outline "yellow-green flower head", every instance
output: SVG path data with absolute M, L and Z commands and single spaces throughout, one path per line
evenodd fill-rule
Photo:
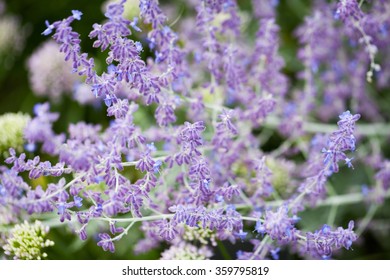
M 27 124 L 30 119 L 30 116 L 20 113 L 7 113 L 0 116 L 0 128 L 1 126 L 0 135 L 0 153 L 2 154 L 8 151 L 8 149 L 12 147 L 19 151 L 22 150 L 24 141 L 23 136 L 23 131 Z
M 207 228 L 197 227 L 190 227 L 186 225 L 185 224 L 184 230 L 183 239 L 187 241 L 197 241 L 204 245 L 208 245 L 209 241 L 213 247 L 217 245 L 216 240 L 216 236 L 215 232 Z
M 48 256 L 43 250 L 43 249 L 54 245 L 54 242 L 46 238 L 46 236 L 49 231 L 49 227 L 45 227 L 40 221 L 35 221 L 35 224 L 30 224 L 25 220 L 24 223 L 16 225 L 11 231 L 6 243 L 3 247 L 6 255 L 13 257 L 13 259 L 28 260 L 39 260 Z
M 134 17 L 138 17 L 139 15 L 140 10 L 139 9 L 139 0 L 133 0 L 131 1 L 126 1 L 126 3 L 124 5 L 124 10 L 123 17 L 127 19 L 131 19 L 131 21 Z M 106 7 L 110 4 L 117 2 L 118 1 L 112 0 L 108 0 L 103 3 L 102 11 L 106 11 Z
M 290 171 L 292 168 L 291 164 L 285 160 L 275 159 L 271 157 L 267 157 L 266 162 L 267 167 L 271 170 L 272 174 L 272 185 L 280 195 L 285 195 L 288 185 L 291 184 L 291 178 Z
M 203 246 L 199 248 L 191 244 L 184 242 L 179 242 L 181 243 L 171 245 L 171 247 L 163 252 L 162 251 L 161 259 L 164 260 L 204 260 L 208 259 L 213 255 L 211 250 L 207 247 Z

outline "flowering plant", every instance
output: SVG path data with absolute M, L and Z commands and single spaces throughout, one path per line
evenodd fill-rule
M 223 255 L 239 259 L 278 259 L 289 254 L 305 258 L 330 259 L 342 249 L 351 250 L 374 218 L 375 213 L 390 195 L 390 164 L 380 147 L 390 135 L 389 112 L 380 107 L 372 92 L 389 89 L 390 66 L 387 30 L 390 25 L 390 6 L 384 1 L 366 4 L 352 0 L 342 0 L 330 3 L 322 0 L 314 1 L 312 9 L 295 33 L 299 45 L 296 57 L 302 64 L 293 74 L 286 73 L 286 62 L 281 53 L 280 27 L 277 20 L 278 1 L 252 0 L 250 11 L 233 0 L 186 0 L 179 11 L 154 0 L 116 0 L 105 4 L 105 21 L 94 24 L 88 36 L 105 57 L 104 62 L 83 51 L 81 36 L 73 26 L 89 14 L 73 9 L 65 19 L 47 20 L 42 35 L 52 38 L 28 60 L 32 88 L 41 96 L 48 95 L 53 103 L 60 102 L 63 93 L 73 92 L 73 98 L 82 105 L 107 108 L 101 119 L 109 116 L 109 123 L 89 123 L 82 121 L 69 124 L 66 133 L 55 130 L 56 122 L 61 122 L 61 115 L 52 111 L 49 102 L 35 104 L 32 118 L 24 117 L 13 137 L 18 140 L 0 139 L 4 163 L 0 168 L 0 223 L 4 253 L 18 259 L 25 255 L 13 248 L 23 220 L 38 220 L 50 228 L 65 227 L 85 242 L 93 241 L 105 251 L 115 253 L 119 242 L 136 254 L 159 250 L 161 259 L 207 259 Z M 338 212 L 346 205 L 364 203 L 371 204 L 361 216 L 347 215 L 341 228 L 335 225 Z M 358 174 L 362 172 L 373 175 L 353 184 L 342 182 L 340 174 Z M 306 214 L 325 207 L 329 218 L 317 217 L 315 224 L 305 221 Z M 15 122 L 23 116 L 2 116 L 0 123 Z M 45 227 L 41 247 L 57 246 L 51 241 L 43 239 L 47 232 Z M 258 28 L 254 35 L 250 28 Z

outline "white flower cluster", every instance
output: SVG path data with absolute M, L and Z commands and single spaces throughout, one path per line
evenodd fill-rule
M 199 248 L 189 243 L 183 242 L 178 243 L 180 244 L 175 244 L 173 245 L 162 253 L 161 258 L 163 260 L 204 260 L 208 259 L 213 255 L 211 250 L 207 247 L 203 246 Z
M 0 15 L 0 65 L 2 65 L 6 68 L 9 68 L 13 63 L 14 59 L 14 55 L 20 52 L 24 45 L 24 41 L 23 36 L 20 35 L 21 32 L 18 30 L 22 30 L 19 22 L 17 18 L 10 16 L 4 16 Z
M 64 58 L 63 54 L 59 52 L 59 46 L 53 41 L 47 41 L 35 51 L 29 59 L 27 64 L 29 73 L 30 84 L 35 94 L 39 96 L 47 96 L 53 101 L 58 102 L 63 94 L 68 94 L 73 92 L 75 86 L 80 82 L 80 78 L 76 73 L 72 73 L 72 65 L 70 61 L 64 62 Z
M 11 231 L 6 243 L 3 247 L 6 255 L 11 256 L 15 259 L 26 260 L 39 260 L 48 257 L 46 253 L 41 250 L 54 245 L 54 242 L 50 240 L 45 238 L 49 230 L 49 227 L 45 227 L 40 221 L 35 221 L 35 224 L 30 224 L 25 220 L 24 223 L 16 225 Z
M 187 241 L 197 241 L 204 245 L 208 245 L 209 241 L 213 247 L 217 245 L 216 240 L 216 236 L 215 232 L 207 228 L 195 227 L 190 227 L 185 225 L 184 233 L 183 235 L 183 239 Z
M 8 16 L 2 16 L 0 19 L 0 53 L 4 53 L 4 52 L 12 50 L 15 46 L 17 48 L 21 48 L 19 43 L 22 38 L 20 38 L 18 29 L 20 29 L 20 24 L 16 17 Z
M 21 26 L 20 20 L 16 17 L 12 15 L 5 14 L 5 4 L 0 0 L 0 66 L 6 67 L 6 69 L 11 67 L 14 61 L 14 55 L 18 54 L 24 47 L 25 39 L 28 32 L 26 28 Z

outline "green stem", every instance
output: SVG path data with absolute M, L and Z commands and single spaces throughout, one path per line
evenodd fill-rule
M 111 241 L 113 241 L 120 240 L 123 236 L 128 234 L 129 229 L 135 224 L 135 221 L 134 221 L 130 223 L 123 232 L 111 239 Z
M 356 233 L 359 237 L 365 230 L 370 222 L 373 218 L 376 212 L 379 207 L 379 205 L 377 204 L 372 204 L 369 208 L 358 229 L 356 232 Z
M 375 135 L 386 136 L 390 135 L 390 125 L 385 123 L 373 123 L 371 124 L 359 124 L 356 128 L 356 134 L 363 136 L 373 136 Z M 307 132 L 314 133 L 331 133 L 337 130 L 337 125 L 326 124 L 313 122 L 303 122 L 303 130 Z M 272 116 L 268 116 L 265 121 L 264 126 L 272 128 L 277 128 L 281 121 L 279 118 Z
M 376 135 L 381 136 L 386 136 L 390 135 L 390 125 L 386 123 L 372 123 L 368 124 L 359 124 L 356 129 L 358 135 L 365 136 L 372 136 Z M 320 123 L 305 121 L 307 122 L 303 122 L 303 131 L 311 133 L 331 133 L 337 130 L 337 126 L 336 125 Z M 266 127 L 275 129 L 280 125 L 281 121 L 278 117 L 274 116 L 267 116 L 263 125 Z M 224 109 L 228 110 L 231 109 L 225 106 L 207 103 L 204 106 L 208 109 L 220 111 Z M 182 97 L 184 102 L 191 102 L 196 100 L 186 97 Z
M 140 161 L 134 161 L 130 162 L 122 162 L 121 165 L 124 166 L 133 166 L 138 165 L 136 164 Z M 158 157 L 152 159 L 154 160 L 164 160 L 168 157 L 166 156 L 162 156 Z
M 55 196 L 61 192 L 65 190 L 70 187 L 73 183 L 79 180 L 84 176 L 85 176 L 85 173 L 82 173 L 82 174 L 78 176 L 65 185 L 63 188 L 59 189 L 55 192 L 54 192 L 47 196 L 45 196 L 39 199 L 34 201 L 35 203 L 38 202 L 44 201 Z
M 256 218 L 252 217 L 242 216 L 241 219 L 244 220 L 248 221 L 252 221 L 256 222 L 260 220 L 260 221 L 264 221 L 264 220 L 260 218 Z
M 174 214 L 164 214 L 160 215 L 154 215 L 142 217 L 123 218 L 105 218 L 101 217 L 93 218 L 90 219 L 97 220 L 114 221 L 119 223 L 126 222 L 136 222 L 151 221 L 165 219 L 169 219 L 173 218 Z
M 317 207 L 322 207 L 336 205 L 346 205 L 360 203 L 364 200 L 365 196 L 361 193 L 351 193 L 353 194 L 349 194 L 334 196 L 330 197 L 324 200 L 319 202 L 316 206 Z M 274 201 L 266 202 L 264 206 L 265 208 L 272 207 L 277 207 L 282 205 L 286 202 L 283 200 L 276 200 L 278 201 Z M 251 209 L 251 205 L 247 205 L 239 204 L 240 205 L 236 205 L 236 209 Z M 384 199 L 386 199 L 390 198 L 390 190 L 388 190 L 384 195 Z
M 258 247 L 257 247 L 256 251 L 255 251 L 250 259 L 251 260 L 253 260 L 255 256 L 259 254 L 264 247 L 266 243 L 267 244 L 270 239 L 270 238 L 267 234 L 263 239 Z M 265 254 L 267 253 L 262 252 L 262 257 L 265 257 Z
M 335 204 L 331 206 L 329 213 L 327 224 L 331 226 L 333 226 L 335 221 L 338 208 L 338 204 Z

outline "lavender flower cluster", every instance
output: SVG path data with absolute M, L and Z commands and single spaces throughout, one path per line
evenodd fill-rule
M 49 103 L 37 104 L 23 132 L 25 152 L 21 154 L 11 147 L 6 153 L 5 164 L 0 167 L 0 228 L 6 229 L 29 217 L 58 226 L 69 226 L 83 241 L 94 237 L 101 249 L 114 253 L 117 241 L 129 238 L 136 255 L 158 248 L 164 243 L 170 246 L 160 255 L 164 259 L 209 259 L 216 253 L 217 244 L 250 242 L 252 251 L 237 250 L 236 259 L 279 259 L 279 252 L 290 252 L 304 258 L 332 258 L 334 252 L 342 248 L 349 250 L 370 222 L 366 216 L 357 221 L 350 221 L 346 228 L 334 226 L 337 205 L 375 201 L 377 207 L 390 196 L 390 163 L 380 152 L 380 141 L 389 137 L 390 128 L 384 124 L 386 118 L 368 88 L 383 89 L 390 87 L 389 43 L 390 7 L 386 1 L 374 1 L 365 12 L 356 0 L 342 0 L 332 3 L 322 0 L 313 1 L 313 11 L 295 33 L 300 45 L 297 56 L 303 65 L 294 82 L 284 71 L 286 62 L 280 53 L 280 29 L 276 20 L 277 1 L 252 0 L 252 14 L 240 8 L 238 0 L 192 0 L 185 3 L 187 13 L 171 20 L 158 0 L 139 0 L 139 17 L 125 18 L 126 0 L 119 0 L 107 4 L 104 22 L 94 24 L 89 36 L 93 41 L 93 47 L 107 53 L 103 71 L 91 55 L 82 51 L 80 34 L 72 28 L 74 21 L 82 21 L 83 13 L 74 9 L 66 19 L 47 22 L 42 34 L 52 38 L 63 55 L 63 63 L 56 62 L 68 74 L 55 73 L 38 58 L 30 58 L 32 87 L 40 94 L 58 98 L 61 91 L 72 91 L 74 81 L 82 83 L 89 91 L 77 91 L 80 100 L 92 100 L 105 104 L 110 122 L 108 126 L 80 122 L 69 125 L 67 132 L 59 133 L 53 129 L 54 122 L 61 121 L 61 115 L 51 111 Z M 330 179 L 333 174 L 353 169 L 365 165 L 377 173 L 361 193 L 361 186 L 351 187 L 351 193 L 336 192 Z M 333 217 L 312 227 L 304 227 L 300 217 L 302 212 L 329 205 Z M 283 138 L 282 144 L 269 150 L 264 148 L 274 133 Z M 152 124 L 135 117 L 146 109 L 154 112 Z M 244 26 L 249 24 L 259 27 L 253 40 Z M 51 41 L 40 50 L 46 56 L 55 49 Z M 143 238 L 133 240 L 131 230 L 142 232 Z M 35 67 L 45 67 L 45 76 L 35 71 Z M 333 121 L 338 116 L 337 126 L 320 122 Z M 359 143 L 369 143 L 360 152 Z

